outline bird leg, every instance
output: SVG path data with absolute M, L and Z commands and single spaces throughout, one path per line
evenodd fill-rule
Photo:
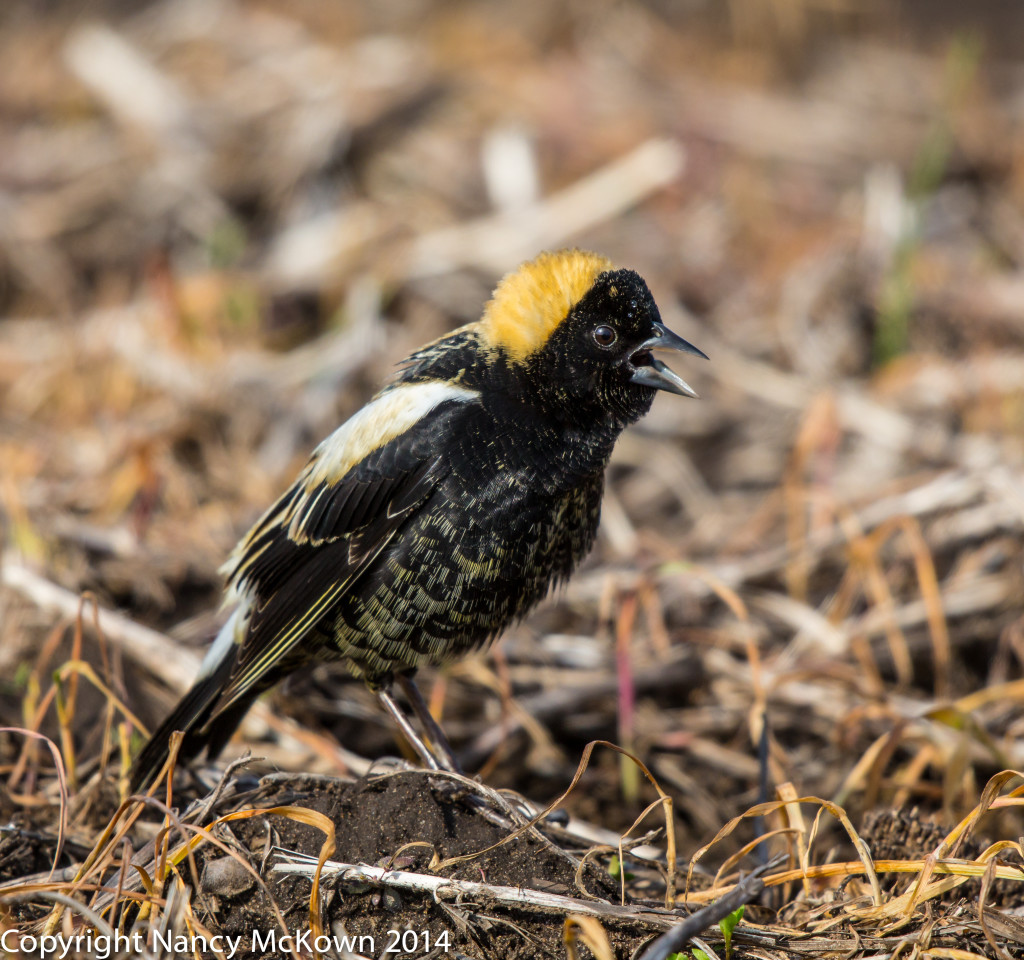
M 397 679 L 413 710 L 435 750 L 434 755 L 442 769 L 461 774 L 463 773 L 446 736 L 438 721 L 434 718 L 419 689 L 410 674 L 399 673 Z
M 441 764 L 413 727 L 408 718 L 391 696 L 389 690 L 383 686 L 374 690 L 374 694 L 383 708 L 393 719 L 410 745 L 429 769 L 436 770 L 442 769 Z

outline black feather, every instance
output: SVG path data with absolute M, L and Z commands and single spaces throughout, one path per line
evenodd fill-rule
M 158 775 L 169 757 L 169 738 L 177 730 L 185 733 L 178 755 L 179 761 L 184 762 L 198 755 L 208 744 L 210 736 L 206 725 L 229 677 L 232 665 L 231 661 L 227 660 L 208 676 L 197 682 L 180 701 L 172 712 L 152 735 L 133 763 L 130 778 L 130 788 L 134 792 L 144 788 Z M 228 731 L 228 738 L 234 728 Z

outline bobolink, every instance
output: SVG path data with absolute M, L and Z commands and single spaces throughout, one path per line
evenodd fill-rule
M 574 250 L 543 254 L 502 279 L 479 319 L 423 347 L 404 360 L 396 379 L 319 445 L 294 483 L 242 539 L 223 568 L 232 612 L 206 657 L 196 683 L 142 750 L 130 776 L 135 789 L 150 782 L 166 762 L 170 733 L 185 731 L 179 758 L 218 754 L 256 697 L 298 666 L 312 661 L 341 659 L 374 690 L 428 763 L 450 765 L 450 753 L 408 679 L 420 664 L 446 662 L 488 642 L 568 577 L 590 548 L 597 528 L 606 466 L 620 431 L 647 413 L 658 389 L 694 398 L 695 392 L 651 352 L 663 348 L 705 355 L 664 326 L 647 285 L 638 274 L 591 253 Z M 427 751 L 388 693 L 393 678 L 402 681 L 436 749 Z

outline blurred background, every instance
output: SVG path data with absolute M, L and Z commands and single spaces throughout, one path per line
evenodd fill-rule
M 759 799 L 763 747 L 769 784 L 839 799 L 856 816 L 900 803 L 948 819 L 970 807 L 989 775 L 1024 762 L 1024 569 L 1024 12 L 1017 1 L 655 0 L 645 2 L 221 0 L 5 2 L 0 10 L 0 510 L 4 551 L 0 616 L 0 722 L 58 731 L 52 673 L 71 660 L 89 663 L 114 697 L 81 680 L 66 741 L 83 759 L 107 751 L 124 704 L 151 725 L 183 690 L 219 620 L 219 566 L 238 537 L 288 483 L 316 443 L 369 398 L 411 348 L 477 316 L 497 278 L 540 250 L 578 244 L 646 277 L 669 325 L 712 357 L 678 368 L 703 399 L 665 398 L 616 448 L 599 547 L 572 583 L 489 652 L 423 680 L 469 768 L 545 801 L 563 790 L 587 741 L 602 736 L 635 749 L 674 796 L 685 850 Z M 232 754 L 249 748 L 282 768 L 340 772 L 348 751 L 368 758 L 398 750 L 391 728 L 343 667 L 322 667 L 287 681 L 250 720 Z M 611 754 L 596 757 L 573 809 L 614 827 L 626 827 L 654 794 Z M 81 635 L 72 626 L 82 590 L 122 617 Z M 24 742 L 0 733 L 0 764 L 25 772 Z

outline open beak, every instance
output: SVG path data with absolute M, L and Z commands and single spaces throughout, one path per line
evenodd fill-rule
M 632 382 L 692 398 L 698 398 L 698 394 L 680 377 L 663 362 L 652 356 L 651 351 L 655 349 L 669 349 L 692 354 L 708 360 L 703 352 L 665 327 L 661 322 L 653 322 L 655 334 L 639 346 L 630 357 L 630 361 L 635 369 L 631 378 Z

